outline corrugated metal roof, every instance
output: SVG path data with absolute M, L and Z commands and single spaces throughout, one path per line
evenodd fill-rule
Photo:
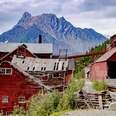
M 62 59 L 63 60 L 55 59 L 44 59 L 34 58 L 30 57 L 20 58 L 15 55 L 14 56 L 12 62 L 13 64 L 17 64 L 18 66 L 23 67 L 21 68 L 25 71 L 42 71 L 40 72 L 49 71 L 66 71 L 68 67 L 68 62 L 69 64 L 68 60 Z
M 39 54 L 46 53 L 53 53 L 53 48 L 52 44 L 48 43 L 40 43 L 42 44 L 36 43 L 0 43 L 0 52 L 10 52 L 17 48 L 19 46 L 23 44 L 25 44 L 26 45 L 28 50 L 33 53 L 41 53 Z
M 116 54 L 116 48 L 112 48 L 112 49 L 108 51 L 103 55 L 94 62 L 98 62 L 107 61 L 115 52 Z

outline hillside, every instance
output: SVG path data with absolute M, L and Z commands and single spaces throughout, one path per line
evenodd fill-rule
M 80 78 L 84 78 L 84 73 L 83 69 L 91 63 L 95 61 L 93 60 L 95 60 L 100 57 L 99 55 L 93 58 L 92 56 L 81 57 L 77 62 L 76 60 L 76 66 L 74 74 L 74 78 L 77 78 L 75 79 Z M 89 52 L 90 53 L 100 52 L 105 50 L 108 43 L 109 45 L 110 41 L 110 40 L 111 39 L 107 40 L 100 45 L 95 47 L 96 48 L 92 48 Z
M 53 43 L 54 47 L 54 53 L 58 53 L 59 49 L 68 49 L 68 53 L 71 54 L 75 54 L 89 50 L 92 47 L 96 47 L 94 46 L 98 45 L 106 40 L 106 37 L 92 29 L 86 28 L 82 29 L 78 27 L 75 27 L 63 17 L 58 18 L 56 15 L 52 14 L 44 14 L 36 16 L 32 16 L 30 13 L 26 12 L 25 12 L 21 18 L 15 26 L 13 26 L 13 28 L 6 32 L 0 35 L 0 42 L 21 42 L 36 43 L 38 40 L 38 36 L 41 34 L 43 38 L 43 42 L 49 43 Z

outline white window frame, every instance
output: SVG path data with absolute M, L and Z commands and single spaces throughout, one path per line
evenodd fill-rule
M 9 96 L 2 96 L 2 103 L 8 103 L 9 101 Z
M 0 75 L 12 75 L 12 68 L 0 68 Z M 10 70 L 10 72 L 9 73 L 6 71 Z

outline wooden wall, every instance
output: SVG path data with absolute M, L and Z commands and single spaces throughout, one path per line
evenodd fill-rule
M 33 95 L 37 93 L 41 88 L 42 87 L 38 87 L 40 86 L 28 81 L 28 77 L 26 77 L 21 73 L 12 67 L 9 63 L 5 62 L 1 64 L 0 68 L 3 67 L 12 68 L 12 75 L 0 75 L 0 110 L 11 111 L 15 105 L 21 105 L 18 102 L 18 97 L 21 96 L 25 96 L 26 100 L 27 100 Z M 2 96 L 9 96 L 9 102 L 7 104 L 3 104 L 2 101 Z

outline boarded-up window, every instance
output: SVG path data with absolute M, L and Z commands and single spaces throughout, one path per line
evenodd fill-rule
M 33 72 L 35 69 L 35 67 L 33 67 Z
M 29 69 L 29 67 L 27 67 L 27 72 Z
M 23 59 L 22 63 L 23 65 L 25 61 Z
M 59 64 L 58 62 L 57 65 L 56 70 L 58 70 Z
M 64 61 L 62 65 L 62 70 L 64 70 Z
M 19 96 L 18 99 L 18 103 L 25 103 L 25 99 L 26 101 L 25 96 Z
M 45 71 L 46 69 L 46 67 L 41 67 L 41 71 Z
M 2 103 L 8 103 L 8 96 L 2 96 Z
M 46 69 L 46 67 L 44 67 L 44 72 Z
M 41 71 L 43 71 L 43 67 L 41 67 Z

